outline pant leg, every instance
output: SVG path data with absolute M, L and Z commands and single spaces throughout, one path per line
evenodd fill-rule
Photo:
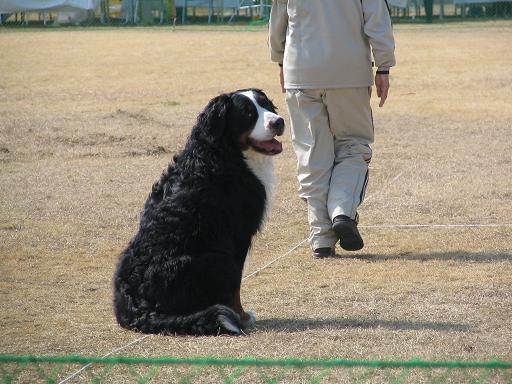
M 337 239 L 331 229 L 332 225 L 327 208 L 327 201 L 332 169 L 334 162 L 334 141 L 329 125 L 329 117 L 322 96 L 323 90 L 288 90 L 286 99 L 291 122 L 292 143 L 297 157 L 298 180 L 300 185 L 299 196 L 307 200 L 308 206 L 308 219 L 310 227 L 310 244 L 312 249 L 334 246 Z
M 371 88 L 361 87 L 359 88 L 344 88 L 327 90 L 325 97 L 330 122 L 330 126 L 334 136 L 334 147 L 335 157 L 328 195 L 328 211 L 331 219 L 339 215 L 345 215 L 356 220 L 358 206 L 363 202 L 368 180 L 368 165 L 371 160 L 372 152 L 370 145 L 374 140 L 374 131 L 372 115 L 370 104 L 370 96 Z

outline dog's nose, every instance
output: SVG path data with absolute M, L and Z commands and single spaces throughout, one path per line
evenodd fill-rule
M 280 117 L 276 119 L 271 121 L 269 125 L 270 125 L 270 129 L 278 136 L 281 136 L 284 132 L 285 123 L 283 118 Z

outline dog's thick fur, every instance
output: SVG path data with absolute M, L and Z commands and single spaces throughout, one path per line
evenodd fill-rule
M 239 334 L 251 317 L 241 308 L 239 295 L 243 266 L 253 237 L 262 225 L 268 196 L 263 180 L 255 174 L 250 158 L 256 158 L 256 163 L 271 165 L 272 158 L 251 150 L 251 135 L 262 107 L 279 118 L 271 101 L 259 90 L 245 90 L 223 94 L 211 100 L 199 116 L 183 151 L 174 157 L 174 161 L 154 185 L 142 212 L 139 230 L 121 255 L 114 278 L 114 311 L 120 326 L 146 333 L 212 335 L 222 333 Z M 282 128 L 271 135 L 282 134 Z M 252 101 L 246 95 L 253 95 Z

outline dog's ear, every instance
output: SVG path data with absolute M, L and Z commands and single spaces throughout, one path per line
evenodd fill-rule
M 211 142 L 217 142 L 226 133 L 228 122 L 228 116 L 232 103 L 231 98 L 229 94 L 222 94 L 210 100 L 210 101 L 203 111 L 199 114 L 196 125 L 193 130 L 192 134 L 195 138 L 199 138 Z

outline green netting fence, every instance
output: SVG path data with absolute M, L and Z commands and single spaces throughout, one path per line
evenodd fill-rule
M 495 360 L 491 361 L 433 361 L 415 360 L 401 361 L 336 359 L 328 360 L 286 359 L 232 359 L 208 357 L 194 358 L 178 358 L 110 357 L 106 358 L 74 356 L 28 356 L 0 355 L 0 375 L 3 383 L 179 383 L 493 383 L 512 383 L 512 361 Z

